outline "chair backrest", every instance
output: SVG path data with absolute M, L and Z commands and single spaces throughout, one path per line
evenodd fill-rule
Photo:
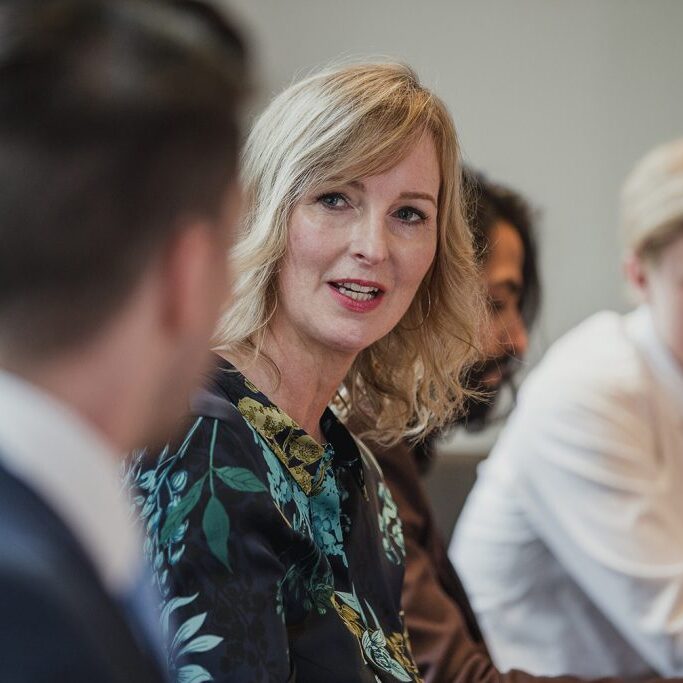
M 475 454 L 458 452 L 437 447 L 437 453 L 431 468 L 425 477 L 424 481 L 433 510 L 436 523 L 442 533 L 447 545 L 450 539 L 458 517 L 475 482 L 477 465 L 488 455 L 479 453 Z

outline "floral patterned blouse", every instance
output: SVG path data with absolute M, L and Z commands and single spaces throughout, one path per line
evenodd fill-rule
M 169 664 L 179 683 L 200 683 L 204 681 L 332 683 L 420 681 L 405 633 L 400 603 L 405 551 L 397 509 L 372 457 L 327 409 L 320 424 L 327 443 L 322 447 L 223 359 L 218 359 L 215 373 L 184 438 L 155 455 L 140 454 L 127 471 L 127 483 L 135 489 L 135 508 L 148 533 L 145 548 L 164 599 L 161 620 L 170 645 Z

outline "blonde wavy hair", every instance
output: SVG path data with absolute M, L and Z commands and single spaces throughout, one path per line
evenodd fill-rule
M 454 124 L 443 103 L 423 86 L 409 66 L 393 63 L 369 63 L 327 69 L 295 83 L 273 99 L 254 124 L 243 151 L 242 177 L 246 200 L 246 214 L 242 232 L 233 251 L 233 264 L 237 274 L 234 304 L 223 317 L 216 332 L 216 349 L 232 354 L 262 356 L 265 333 L 277 307 L 277 280 L 279 265 L 286 251 L 289 219 L 294 206 L 304 196 L 330 181 L 343 183 L 383 173 L 400 161 L 426 132 L 433 137 L 439 161 L 441 182 L 438 198 L 437 248 L 435 258 L 406 314 L 391 332 L 358 354 L 341 387 L 347 417 L 367 427 L 363 434 L 386 446 L 406 437 L 416 440 L 447 423 L 460 408 L 465 394 L 460 377 L 476 356 L 477 327 L 485 313 L 469 230 L 462 214 L 460 192 L 461 162 Z

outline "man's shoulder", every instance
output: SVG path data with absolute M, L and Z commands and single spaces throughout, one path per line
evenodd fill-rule
M 15 604 L 17 595 L 21 595 L 28 610 L 33 603 L 55 606 L 60 600 L 65 604 L 69 603 L 69 595 L 86 594 L 90 585 L 95 583 L 100 587 L 95 571 L 70 530 L 38 493 L 0 466 L 0 595 L 5 602 L 11 598 Z
M 3 664 L 3 679 L 15 681 L 52 681 L 67 680 L 75 682 L 94 680 L 93 675 L 103 682 L 111 680 L 92 648 L 88 647 L 87 640 L 88 635 L 71 616 L 58 590 L 54 590 L 56 582 L 51 574 L 21 561 L 16 554 L 8 558 L 5 552 L 0 560 L 0 611 L 2 618 L 0 625 L 0 660 Z
M 68 528 L 40 495 L 0 465 L 0 645 L 0 659 L 3 663 L 3 680 L 24 681 L 69 681 L 75 683 L 90 681 L 158 681 L 157 677 L 147 678 L 150 670 L 145 659 L 141 658 L 118 608 L 101 583 L 94 568 Z
M 127 633 L 122 639 L 122 621 L 108 618 L 106 614 L 107 604 L 99 600 L 90 601 L 77 595 L 83 586 L 77 585 L 78 577 L 58 577 L 58 568 L 45 562 L 38 555 L 38 565 L 30 565 L 15 553 L 11 558 L 0 559 L 0 659 L 2 663 L 2 679 L 19 683 L 60 683 L 64 681 L 75 683 L 163 683 L 161 675 L 153 664 L 134 647 L 129 646 Z
M 87 673 L 97 672 L 96 657 L 85 641 L 84 631 L 73 617 L 69 592 L 76 594 L 78 575 L 69 574 L 74 568 L 73 558 L 69 557 L 69 542 L 50 518 L 52 514 L 40 497 L 0 467 L 0 586 L 0 612 L 3 616 L 0 626 L 0 659 L 3 663 L 3 676 L 19 681 L 40 680 L 62 680 L 85 681 Z M 101 680 L 108 681 L 105 671 Z
M 26 570 L 35 573 L 43 571 L 50 567 L 56 556 L 63 556 L 67 551 L 64 543 L 68 530 L 38 493 L 20 479 L 0 465 L 0 549 L 0 572 L 26 564 Z

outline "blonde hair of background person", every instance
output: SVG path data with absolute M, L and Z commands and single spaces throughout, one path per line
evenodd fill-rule
M 433 136 L 439 159 L 441 186 L 438 198 L 437 255 L 403 320 L 389 334 L 358 354 L 344 381 L 352 412 L 371 427 L 366 433 L 380 443 L 393 443 L 407 434 L 417 437 L 445 424 L 462 403 L 464 391 L 457 379 L 474 357 L 477 324 L 485 313 L 481 302 L 478 273 L 474 263 L 471 238 L 460 207 L 460 156 L 452 120 L 441 100 L 420 85 L 414 72 L 405 65 L 387 63 L 354 65 L 319 72 L 295 84 L 276 97 L 254 125 L 244 150 L 242 175 L 248 211 L 242 235 L 233 253 L 235 269 L 240 275 L 236 283 L 235 305 L 222 319 L 215 338 L 217 351 L 259 355 L 269 322 L 277 309 L 276 275 L 287 244 L 288 220 L 295 203 L 314 188 L 333 180 L 340 184 L 391 169 L 425 132 Z
M 678 237 L 683 229 L 683 138 L 657 147 L 651 151 L 642 159 L 625 180 L 621 196 L 621 220 L 624 242 L 631 252 L 646 261 L 655 260 L 662 250 Z
M 683 368 L 683 298 L 678 294 L 683 270 L 678 265 L 683 254 L 682 247 L 674 246 L 683 235 L 683 138 L 655 147 L 639 162 L 626 179 L 621 193 L 621 221 L 623 237 L 627 249 L 625 267 L 629 282 L 638 300 L 644 301 L 650 309 L 657 334 Z
M 667 250 L 683 233 L 683 138 L 655 147 L 641 160 L 628 176 L 623 186 L 621 196 L 621 222 L 623 239 L 626 249 L 625 266 L 629 282 L 638 300 L 644 299 L 652 306 L 658 332 L 676 356 L 679 362 L 683 365 L 683 342 L 677 342 L 677 338 L 683 339 L 683 331 L 676 328 L 677 324 L 683 326 L 683 319 L 679 324 L 666 312 L 672 301 L 671 297 L 651 296 L 653 288 L 661 291 L 663 280 L 662 258 Z

